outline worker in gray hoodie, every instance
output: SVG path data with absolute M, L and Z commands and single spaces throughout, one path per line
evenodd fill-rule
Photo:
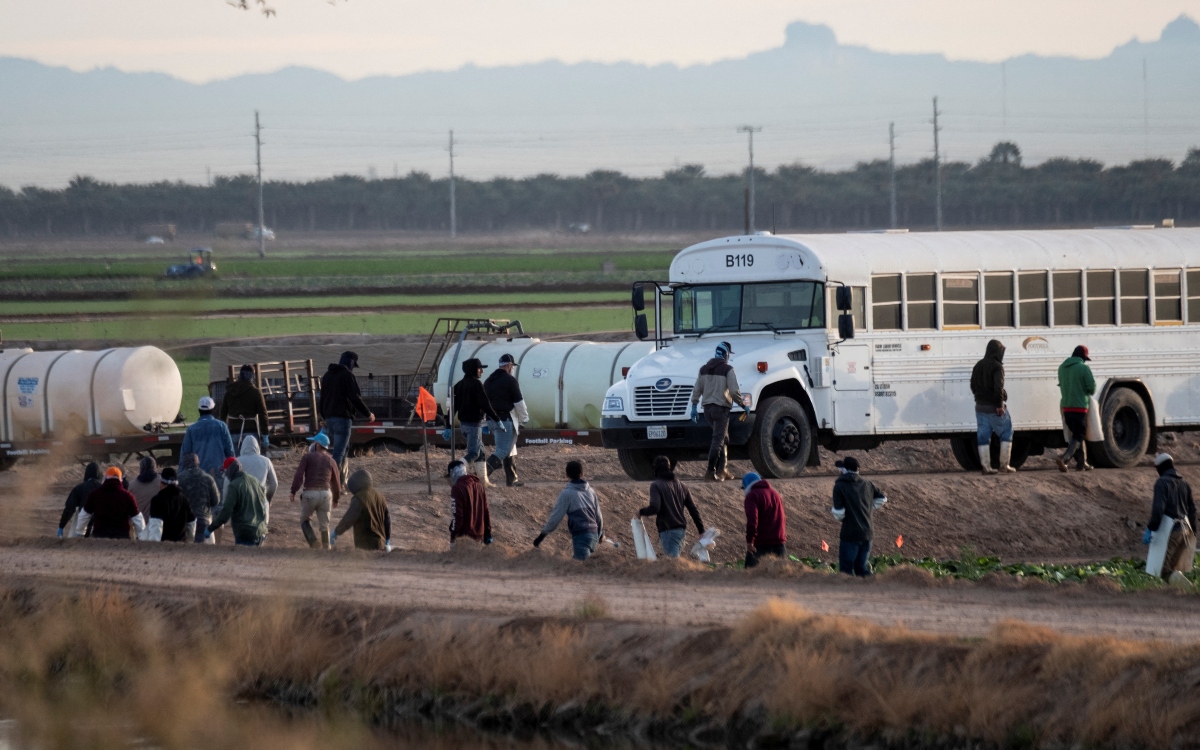
M 564 516 L 568 519 L 568 530 L 572 537 L 574 559 L 584 561 L 592 555 L 603 538 L 603 518 L 597 494 L 583 478 L 583 462 L 573 460 L 566 464 L 567 485 L 561 492 L 546 524 L 533 543 L 538 548 L 545 537 L 557 528 Z
M 243 472 L 259 481 L 265 492 L 267 503 L 267 515 L 269 520 L 270 504 L 278 486 L 277 476 L 273 464 L 269 458 L 261 454 L 258 439 L 253 435 L 245 435 L 242 440 L 238 459 Z M 229 477 L 223 479 L 221 495 L 224 499 L 229 483 Z

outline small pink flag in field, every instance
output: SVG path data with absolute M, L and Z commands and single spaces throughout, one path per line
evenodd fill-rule
M 903 547 L 904 540 L 902 535 L 898 535 L 895 541 L 895 547 L 899 548 Z
M 820 545 L 821 550 L 824 552 L 828 552 L 830 548 L 826 541 L 822 539 Z

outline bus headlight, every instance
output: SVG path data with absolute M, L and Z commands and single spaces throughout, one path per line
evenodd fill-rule
M 605 398 L 603 411 L 608 412 L 623 412 L 623 399 L 618 396 L 606 396 Z

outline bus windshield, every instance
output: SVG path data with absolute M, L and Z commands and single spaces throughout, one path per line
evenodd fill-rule
M 674 330 L 676 334 L 694 334 L 712 332 L 790 330 L 825 327 L 824 290 L 822 283 L 811 281 L 791 281 L 776 283 L 730 284 L 677 287 L 674 293 Z

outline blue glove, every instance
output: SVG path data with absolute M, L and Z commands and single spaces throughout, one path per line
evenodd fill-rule
M 451 429 L 447 428 L 442 431 L 442 438 L 447 441 L 451 440 L 452 433 Z
M 270 447 L 269 435 L 262 435 L 262 444 L 265 449 Z
M 1153 533 L 1148 527 L 1144 532 L 1142 542 L 1145 546 L 1151 544 Z
M 481 433 L 484 435 L 487 435 L 492 434 L 491 433 L 490 429 L 488 425 L 484 425 L 481 429 Z
M 337 536 L 336 530 L 331 530 L 330 533 L 329 540 L 331 547 L 335 545 Z
M 698 417 L 698 405 L 692 402 L 690 410 L 690 415 L 689 417 L 691 421 L 696 421 Z
M 203 535 L 205 539 L 207 539 L 211 538 L 212 534 L 213 533 L 211 528 L 206 527 L 204 530 L 204 534 Z
M 492 544 L 493 540 L 494 539 L 490 536 L 486 536 L 484 540 L 484 545 L 488 545 Z
M 62 539 L 63 537 L 64 531 L 62 528 L 58 528 L 56 534 L 57 538 Z

